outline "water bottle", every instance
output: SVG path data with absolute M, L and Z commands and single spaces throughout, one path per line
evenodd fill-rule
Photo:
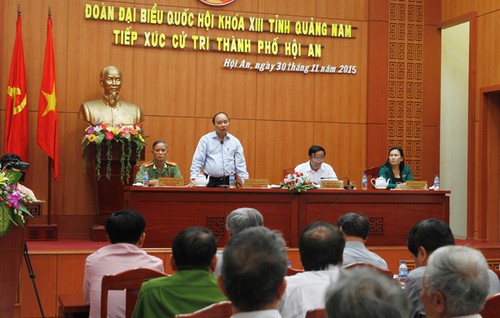
M 408 268 L 405 260 L 401 260 L 400 263 L 400 265 L 398 269 L 398 280 L 403 289 L 408 276 Z
M 436 191 L 440 190 L 440 180 L 437 174 L 436 175 L 434 179 L 434 190 Z
M 366 173 L 364 173 L 362 179 L 362 190 L 367 190 L 368 188 L 368 181 Z
M 148 180 L 149 178 L 148 173 L 146 170 L 143 175 L 142 182 L 143 180 L 143 185 L 144 187 L 148 187 Z
M 233 174 L 234 175 L 230 175 L 229 178 L 229 188 L 236 188 L 236 184 L 235 175 Z

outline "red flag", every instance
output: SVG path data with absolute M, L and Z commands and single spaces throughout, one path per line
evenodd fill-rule
M 44 65 L 42 82 L 39 100 L 38 117 L 37 142 L 39 146 L 43 149 L 52 160 L 52 167 L 54 175 L 54 179 L 57 180 L 59 176 L 59 157 L 58 134 L 58 117 L 56 107 L 55 67 L 53 42 L 52 31 L 52 20 L 49 15 L 47 27 L 47 38 L 46 43 Z
M 10 70 L 7 90 L 6 111 L 6 119 L 4 143 L 4 153 L 14 153 L 20 156 L 23 161 L 28 161 L 28 109 L 25 72 L 24 55 L 22 39 L 21 17 L 19 13 L 16 28 L 16 36 Z

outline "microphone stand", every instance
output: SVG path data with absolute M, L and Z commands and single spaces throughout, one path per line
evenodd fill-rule
M 41 318 L 45 318 L 41 301 L 36 284 L 35 279 L 36 278 L 34 273 L 30 259 L 26 242 L 25 241 L 23 252 L 29 275 L 32 281 L 34 290 L 38 303 L 39 308 L 41 313 Z

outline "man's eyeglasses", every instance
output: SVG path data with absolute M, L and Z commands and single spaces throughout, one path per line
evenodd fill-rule
M 323 159 L 325 158 L 321 157 L 316 158 L 318 157 L 314 157 L 310 159 L 316 162 L 322 162 L 325 160 Z

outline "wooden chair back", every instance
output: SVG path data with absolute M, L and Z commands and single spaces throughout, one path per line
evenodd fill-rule
M 129 270 L 113 275 L 105 275 L 102 280 L 101 287 L 101 317 L 107 317 L 108 301 L 108 291 L 113 290 L 126 290 L 126 316 L 127 318 L 131 317 L 138 295 L 139 291 L 144 280 L 157 277 L 168 276 L 165 273 L 147 268 L 138 268 L 136 269 Z
M 364 266 L 369 267 L 374 269 L 383 275 L 388 277 L 391 279 L 393 279 L 393 274 L 390 270 L 386 270 L 375 266 L 369 263 L 359 262 L 355 263 L 354 263 L 344 266 L 343 269 L 350 270 L 348 269 L 358 268 L 362 266 Z
M 367 168 L 364 172 L 367 176 L 368 182 L 368 186 L 370 189 L 374 189 L 374 187 L 370 180 L 373 178 L 378 178 L 379 168 L 381 167 L 377 166 L 373 166 L 375 167 Z
M 306 312 L 306 318 L 326 318 L 325 308 L 318 308 L 317 309 L 313 309 Z
M 175 315 L 174 318 L 229 318 L 232 314 L 232 305 L 230 301 L 220 301 L 222 302 L 215 303 L 192 313 Z
M 483 309 L 480 313 L 483 318 L 496 318 L 500 317 L 500 293 L 496 294 L 488 297 L 486 301 L 485 305 Z
M 305 270 L 299 269 L 288 267 L 287 269 L 286 276 L 292 276 L 299 273 L 303 272 Z

